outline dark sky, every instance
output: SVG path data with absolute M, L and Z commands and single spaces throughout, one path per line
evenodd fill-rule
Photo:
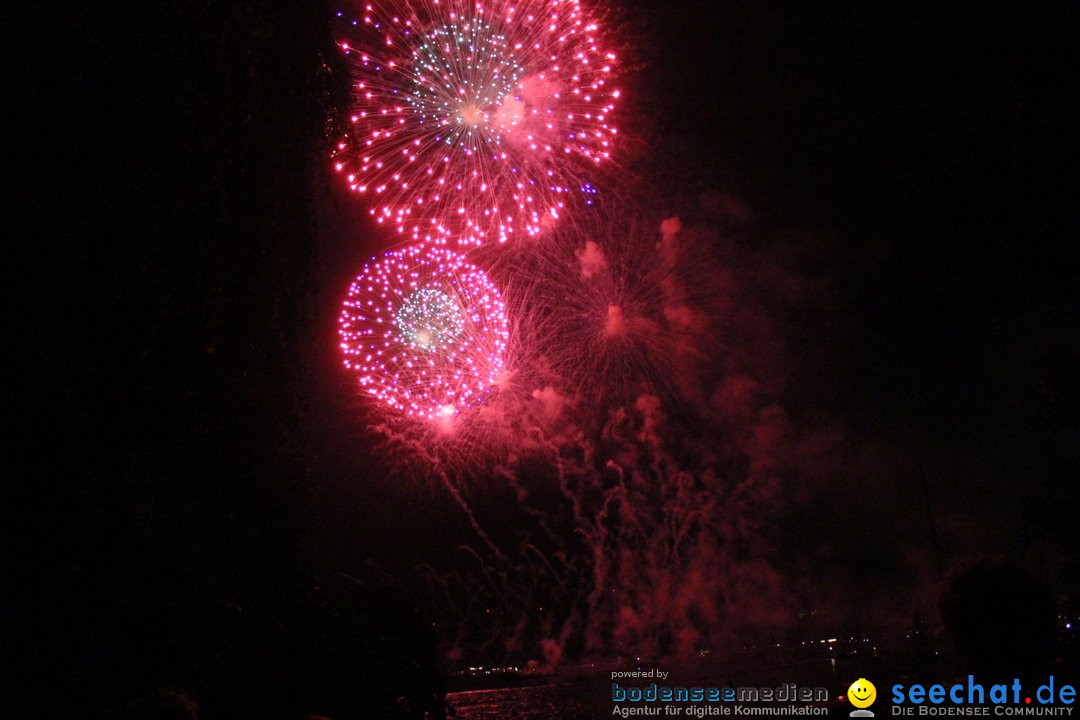
M 659 61 L 646 72 L 664 100 L 662 127 L 694 138 L 731 177 L 732 185 L 770 220 L 839 233 L 843 247 L 840 270 L 864 346 L 854 359 L 869 376 L 875 399 L 901 384 L 888 406 L 922 394 L 911 382 L 949 386 L 939 354 L 961 330 L 989 315 L 1029 310 L 1068 313 L 1063 304 L 1074 300 L 1075 265 L 1066 262 L 1066 248 L 1077 229 L 1068 180 L 1075 156 L 1076 85 L 1074 80 L 1076 9 L 1065 4 L 992 4 L 975 11 L 965 8 L 913 9 L 886 4 L 837 6 L 788 3 L 657 3 L 646 32 L 655 32 Z
M 19 541 L 18 558 L 47 605 L 77 593 L 105 617 L 117 585 L 149 599 L 174 586 L 198 587 L 209 596 L 256 593 L 311 565 L 311 547 L 352 544 L 360 557 L 394 548 L 394 517 L 377 508 L 327 519 L 318 515 L 335 491 L 360 504 L 393 499 L 334 475 L 325 458 L 365 439 L 359 430 L 341 431 L 339 408 L 327 412 L 320 402 L 338 386 L 320 349 L 326 299 L 336 297 L 349 266 L 378 245 L 348 248 L 333 245 L 360 214 L 329 186 L 323 166 L 334 88 L 326 9 L 319 3 L 174 3 L 51 11 L 19 19 L 8 75 L 14 86 L 8 194 L 18 210 L 8 307 L 16 331 L 10 349 L 24 361 L 11 414 L 22 430 L 5 474 L 33 529 Z M 1076 154 L 1078 13 L 1076 3 L 1020 3 L 911 9 L 888 4 L 695 2 L 644 2 L 621 9 L 640 76 L 628 81 L 656 134 L 693 146 L 727 191 L 743 199 L 766 227 L 795 228 L 826 239 L 840 310 L 832 411 L 862 436 L 917 436 L 939 501 L 971 504 L 970 522 L 988 529 L 1004 512 L 1032 512 L 1022 523 L 1066 544 L 1075 497 L 1078 391 Z M 410 558 L 438 539 L 438 525 L 404 554 Z
M 1070 257 L 1078 226 L 1071 186 L 1077 157 L 1076 5 L 1020 3 L 916 8 L 890 4 L 735 3 L 655 3 L 643 27 L 643 53 L 652 59 L 646 70 L 661 128 L 694 141 L 765 223 L 800 228 L 836 240 L 826 258 L 838 283 L 841 327 L 834 359 L 839 388 L 836 408 L 857 435 L 899 438 L 925 460 L 938 503 L 971 512 L 980 539 L 1007 553 L 1030 540 L 1033 527 L 1063 525 L 1053 507 L 1075 507 L 1077 385 L 1077 262 Z M 1018 523 L 1027 529 L 995 535 L 989 530 Z

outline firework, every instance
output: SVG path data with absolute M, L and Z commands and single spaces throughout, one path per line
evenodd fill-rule
M 563 657 L 576 655 L 700 657 L 701 650 L 737 646 L 744 632 L 760 634 L 788 623 L 796 602 L 782 567 L 770 564 L 770 527 L 789 512 L 793 489 L 821 482 L 838 467 L 835 429 L 796 419 L 786 406 L 795 359 L 784 345 L 813 322 L 806 308 L 819 297 L 785 236 L 775 241 L 760 233 L 728 231 L 742 207 L 709 201 L 695 223 L 648 210 L 646 201 L 619 208 L 606 223 L 559 226 L 545 242 L 475 252 L 499 283 L 515 324 L 508 365 L 516 370 L 515 382 L 533 390 L 507 413 L 505 458 L 475 482 L 455 484 L 453 494 L 481 538 L 445 572 L 430 572 L 433 601 L 452 631 L 447 640 L 477 656 L 503 660 L 508 652 L 554 665 Z M 490 413 L 505 402 L 502 395 L 483 410 Z
M 601 47 L 600 27 L 577 0 L 496 0 L 488 5 L 468 0 L 415 0 L 409 3 L 389 1 L 365 6 L 359 16 L 350 20 L 342 12 L 342 48 L 353 70 L 353 103 L 349 129 L 336 148 L 332 162 L 353 190 L 368 197 L 373 217 L 416 239 L 442 245 L 451 239 L 466 246 L 535 235 L 552 224 L 575 198 L 588 205 L 596 191 L 588 180 L 609 156 L 617 131 L 610 118 L 620 92 L 612 85 L 616 56 Z
M 412 417 L 427 418 L 451 416 L 482 400 L 496 382 L 503 367 L 508 341 L 508 325 L 501 296 L 485 273 L 449 249 L 417 245 L 389 252 L 365 266 L 351 285 L 340 316 L 339 329 L 345 367 L 354 374 L 365 393 Z
M 512 364 L 522 372 L 532 358 L 542 358 L 547 377 L 538 378 L 540 390 L 546 385 L 591 408 L 621 403 L 645 391 L 669 398 L 680 393 L 688 368 L 701 354 L 701 347 L 712 340 L 701 326 L 709 311 L 715 285 L 714 264 L 688 244 L 659 232 L 661 219 L 621 207 L 613 216 L 587 222 L 574 221 L 558 226 L 544 243 L 474 253 L 499 283 L 516 327 Z

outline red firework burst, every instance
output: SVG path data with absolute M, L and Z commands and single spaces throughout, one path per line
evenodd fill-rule
M 367 394 L 413 417 L 430 418 L 453 415 L 478 401 L 495 385 L 504 363 L 508 339 L 508 324 L 500 294 L 485 273 L 459 254 L 444 248 L 417 245 L 388 252 L 365 266 L 350 287 L 338 322 L 345 367 L 353 373 Z
M 366 5 L 355 19 L 342 16 L 342 47 L 353 69 L 353 104 L 350 129 L 338 145 L 332 161 L 354 191 L 370 196 L 372 216 L 419 240 L 442 244 L 452 239 L 467 246 L 534 235 L 555 221 L 574 197 L 596 192 L 588 182 L 597 165 L 608 159 L 617 130 L 610 118 L 620 92 L 612 85 L 616 56 L 601 46 L 600 27 L 577 0 L 496 0 L 487 4 L 472 0 L 390 0 Z

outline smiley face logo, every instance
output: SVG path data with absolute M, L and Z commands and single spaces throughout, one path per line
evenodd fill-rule
M 851 704 L 857 708 L 866 708 L 873 704 L 876 699 L 876 688 L 872 683 L 864 678 L 860 678 L 851 684 L 848 691 L 848 696 Z

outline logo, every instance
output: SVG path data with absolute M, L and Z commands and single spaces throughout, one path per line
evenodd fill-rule
M 973 676 L 969 674 L 966 684 L 956 683 L 948 687 L 938 684 L 927 687 L 916 683 L 908 687 L 900 684 L 892 686 L 892 715 L 909 716 L 935 716 L 990 715 L 989 707 L 970 707 L 992 705 L 994 716 L 1043 715 L 1071 715 L 1072 707 L 1055 707 L 1059 705 L 1069 706 L 1075 703 L 1076 688 L 1050 676 L 1048 683 L 1040 686 L 1030 695 L 1030 689 L 1025 692 L 1019 679 L 1014 677 L 1011 684 L 994 684 L 988 688 L 975 681 Z M 901 705 L 908 702 L 912 705 Z
M 876 688 L 872 683 L 864 678 L 860 678 L 851 684 L 848 691 L 848 698 L 852 705 L 858 709 L 851 712 L 849 717 L 874 717 L 874 713 L 866 708 L 873 704 L 876 699 Z

